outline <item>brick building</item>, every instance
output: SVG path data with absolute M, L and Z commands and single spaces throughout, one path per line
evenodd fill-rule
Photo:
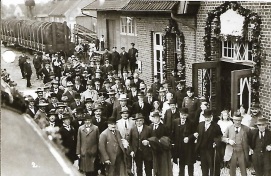
M 259 102 L 264 116 L 269 118 L 271 113 L 271 80 L 270 75 L 271 71 L 271 17 L 271 2 L 234 2 L 212 1 L 191 2 L 187 1 L 135 0 L 120 0 L 112 1 L 106 0 L 102 5 L 98 0 L 82 9 L 87 10 L 97 10 L 97 36 L 104 35 L 107 48 L 117 46 L 119 51 L 122 46 L 129 48 L 131 41 L 135 43 L 139 53 L 138 59 L 142 62 L 142 71 L 141 76 L 149 85 L 152 81 L 153 74 L 159 75 L 162 80 L 165 73 L 167 77 L 173 69 L 180 69 L 179 65 L 185 65 L 184 73 L 187 87 L 193 85 L 196 89 L 196 96 L 205 96 L 210 100 L 212 108 L 215 108 L 220 111 L 225 108 L 229 108 L 233 111 L 240 107 L 241 103 L 248 110 L 251 106 L 251 102 Z

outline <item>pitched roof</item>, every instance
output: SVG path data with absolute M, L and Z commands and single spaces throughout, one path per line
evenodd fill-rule
M 65 16 L 65 13 L 75 4 L 79 2 L 74 0 L 68 1 L 70 0 L 66 1 L 68 0 L 64 1 L 60 1 L 56 2 L 55 8 L 49 13 L 49 16 Z
M 83 10 L 95 10 L 99 11 L 108 10 L 114 10 L 118 11 L 122 9 L 123 7 L 127 5 L 127 3 L 131 0 L 104 0 L 104 2 L 101 1 L 103 0 L 97 0 L 92 3 L 91 3 L 82 9 Z
M 175 6 L 175 5 L 179 3 L 179 1 L 169 0 L 130 0 L 130 1 L 126 6 L 121 9 L 124 11 L 161 11 L 171 11 Z

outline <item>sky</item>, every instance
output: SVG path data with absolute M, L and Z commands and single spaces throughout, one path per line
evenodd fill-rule
M 24 4 L 25 0 L 1 0 L 1 4 L 7 5 L 7 6 L 11 4 L 15 4 L 13 5 L 20 4 Z M 39 3 L 43 2 L 44 3 L 49 1 L 51 0 L 35 0 L 35 3 Z

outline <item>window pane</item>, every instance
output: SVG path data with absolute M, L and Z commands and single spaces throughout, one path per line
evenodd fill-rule
M 227 56 L 229 57 L 233 56 L 232 55 L 231 49 L 228 49 L 228 53 Z
M 160 34 L 156 34 L 156 45 L 160 45 Z
M 227 54 L 227 50 L 228 49 L 224 48 L 224 56 L 227 57 L 228 55 Z
M 224 47 L 227 47 L 227 41 L 224 41 Z
M 156 50 L 156 56 L 157 62 L 160 62 L 160 50 Z

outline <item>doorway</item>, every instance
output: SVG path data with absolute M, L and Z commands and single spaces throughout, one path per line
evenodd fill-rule
M 216 110 L 218 113 L 225 109 L 231 110 L 232 113 L 239 109 L 241 104 L 247 111 L 250 107 L 251 99 L 251 85 L 252 67 L 237 63 L 228 62 L 222 61 L 210 61 L 208 62 L 194 63 L 192 66 L 193 73 L 192 78 L 193 86 L 195 89 L 195 95 L 199 97 L 203 96 L 207 94 L 208 95 L 208 99 L 211 108 Z M 209 87 L 206 90 L 206 85 Z
M 116 37 L 115 20 L 111 20 L 107 19 L 106 21 L 107 31 L 107 46 L 106 46 L 110 51 L 110 48 L 114 47 L 116 44 Z

